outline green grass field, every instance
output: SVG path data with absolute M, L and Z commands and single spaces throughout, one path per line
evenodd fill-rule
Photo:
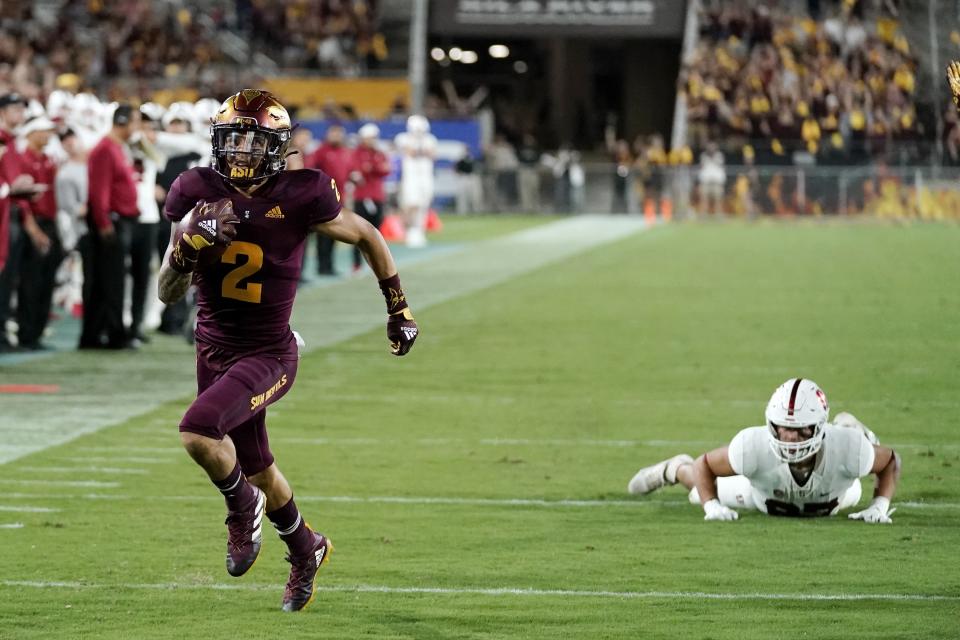
M 318 582 L 321 592 L 305 613 L 287 616 L 278 610 L 287 572 L 282 542 L 268 529 L 259 563 L 241 580 L 224 571 L 223 503 L 200 469 L 179 449 L 176 427 L 189 396 L 127 422 L 0 466 L 0 523 L 23 523 L 23 528 L 0 529 L 0 638 L 734 638 L 960 638 L 960 438 L 957 434 L 960 368 L 960 296 L 956 283 L 960 227 L 736 223 L 658 227 L 417 312 L 417 282 L 407 290 L 424 333 L 407 359 L 391 358 L 380 329 L 304 356 L 295 388 L 268 414 L 273 449 L 308 521 L 332 538 L 337 549 Z M 833 413 L 850 410 L 902 454 L 903 469 L 893 526 L 871 526 L 841 518 L 800 521 L 743 513 L 737 523 L 707 523 L 678 487 L 638 500 L 625 495 L 626 482 L 639 467 L 679 452 L 695 454 L 727 442 L 740 428 L 761 423 L 766 400 L 777 385 L 795 374 L 813 378 L 827 391 Z M 488 221 L 460 227 L 458 241 L 495 236 Z

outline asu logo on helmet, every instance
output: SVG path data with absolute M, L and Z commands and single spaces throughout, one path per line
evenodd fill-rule
M 213 167 L 219 174 L 232 183 L 240 186 L 253 184 L 275 175 L 284 169 L 287 149 L 290 142 L 292 129 L 289 114 L 282 104 L 268 92 L 254 89 L 245 89 L 226 99 L 212 119 L 211 133 L 212 143 Z

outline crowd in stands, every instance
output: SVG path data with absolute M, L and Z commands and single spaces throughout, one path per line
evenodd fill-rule
M 691 139 L 695 148 L 703 148 L 709 140 L 725 140 L 728 152 L 751 143 L 761 164 L 789 163 L 793 151 L 808 151 L 821 164 L 858 162 L 888 156 L 893 149 L 907 149 L 925 133 L 917 111 L 916 60 L 896 18 L 894 4 L 884 3 L 865 13 L 863 0 L 844 1 L 817 3 L 816 13 L 795 14 L 774 3 L 770 5 L 739 1 L 706 3 L 700 18 L 701 32 L 698 48 L 680 76 L 681 89 L 686 95 Z
M 278 62 L 282 67 L 315 69 L 343 76 L 357 75 L 363 71 L 377 69 L 388 54 L 385 38 L 377 29 L 375 0 L 237 0 L 237 12 L 238 22 L 242 30 L 247 33 L 258 50 L 269 52 L 279 51 Z
M 250 64 L 256 54 L 264 54 L 282 68 L 314 69 L 328 75 L 356 75 L 377 66 L 387 55 L 386 41 L 377 30 L 376 0 L 208 0 L 200 3 L 142 0 L 64 0 L 56 11 L 45 12 L 26 0 L 13 0 L 0 5 L 0 86 L 35 99 L 57 88 L 78 91 L 88 88 L 114 99 L 148 100 L 153 91 L 164 85 L 203 86 L 210 95 L 229 95 L 241 72 L 248 81 Z M 232 43 L 242 42 L 245 48 L 226 47 L 228 33 Z

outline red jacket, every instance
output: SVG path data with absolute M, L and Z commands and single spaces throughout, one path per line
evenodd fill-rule
M 351 168 L 352 151 L 345 146 L 334 146 L 324 143 L 305 160 L 305 168 L 319 169 L 335 180 L 342 194 L 348 181 Z
M 106 136 L 91 151 L 88 158 L 88 197 L 90 222 L 100 231 L 110 226 L 110 213 L 115 212 L 125 217 L 136 218 L 140 215 L 137 206 L 137 193 L 132 168 L 120 144 Z
M 7 258 L 9 246 L 9 221 L 11 202 L 9 195 L 9 188 L 15 178 L 22 173 L 19 168 L 19 156 L 15 147 L 15 139 L 10 132 L 0 128 L 0 137 L 6 142 L 6 150 L 0 162 L 0 270 L 2 270 Z
M 354 195 L 355 201 L 369 199 L 382 204 L 386 199 L 384 184 L 384 178 L 390 174 L 391 168 L 389 160 L 383 152 L 375 148 L 361 144 L 353 151 L 351 171 L 360 175 L 362 179 L 357 181 Z
M 57 209 L 54 186 L 56 173 L 56 167 L 51 159 L 43 153 L 39 153 L 27 148 L 21 156 L 21 167 L 23 172 L 33 177 L 34 183 L 47 185 L 48 189 L 38 199 L 24 201 L 24 210 L 32 214 L 37 219 L 55 221 Z

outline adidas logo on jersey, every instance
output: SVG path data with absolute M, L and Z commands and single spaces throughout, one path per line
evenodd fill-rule
M 265 218 L 283 219 L 284 215 L 278 205 L 269 210 L 265 214 Z
M 198 222 L 198 226 L 203 230 L 209 234 L 213 235 L 215 237 L 217 234 L 217 224 L 215 218 L 210 220 L 202 220 Z

